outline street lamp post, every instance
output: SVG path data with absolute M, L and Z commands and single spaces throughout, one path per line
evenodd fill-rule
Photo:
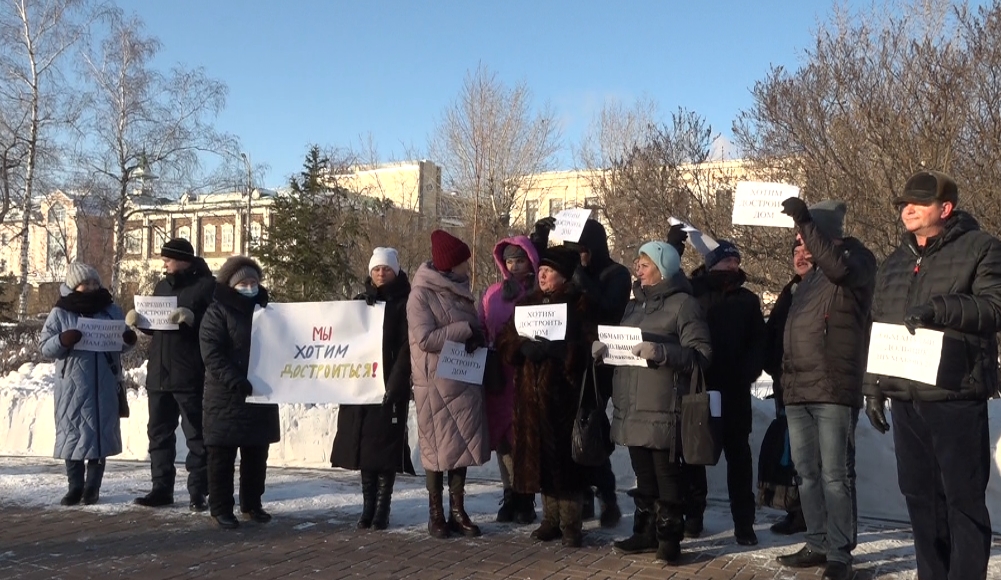
M 252 197 L 253 185 L 252 170 L 249 158 L 247 154 L 241 152 L 240 155 L 244 162 L 247 173 L 247 215 L 244 239 L 245 239 L 245 255 L 250 256 L 251 245 L 252 207 Z

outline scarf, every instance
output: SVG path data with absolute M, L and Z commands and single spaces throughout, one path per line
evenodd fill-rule
M 114 302 L 109 290 L 101 288 L 91 292 L 82 292 L 74 291 L 67 295 L 60 298 L 54 306 L 80 315 L 89 317 L 103 311 Z

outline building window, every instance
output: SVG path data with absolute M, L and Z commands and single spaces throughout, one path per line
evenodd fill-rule
M 530 228 L 534 225 L 538 218 L 539 204 L 539 200 L 526 200 L 525 205 L 525 218 L 526 226 Z
M 564 201 L 561 199 L 551 199 L 549 202 L 549 215 L 554 216 L 564 209 Z
M 234 248 L 234 228 L 232 224 L 225 224 L 221 226 L 221 251 L 226 252 L 232 252 Z
M 260 242 L 262 237 L 262 227 L 260 222 L 255 221 L 251 223 L 250 230 L 250 234 L 251 242 L 255 244 Z
M 126 254 L 133 255 L 141 254 L 142 250 L 142 230 L 138 229 L 134 229 L 126 232 L 125 243 L 125 250 Z
M 177 237 L 181 239 L 189 240 L 189 242 L 191 238 L 190 231 L 190 226 L 182 226 L 177 229 Z
M 216 251 L 216 227 L 213 225 L 205 225 L 203 228 L 203 252 L 208 253 Z
M 8 234 L 5 232 L 2 234 L 0 234 L 0 244 L 4 245 L 5 247 L 9 242 L 9 238 Z
M 599 209 L 599 198 L 596 196 L 585 196 L 584 208 L 587 209 L 593 209 L 591 210 Z
M 164 228 L 157 226 L 150 226 L 150 235 L 153 245 L 151 249 L 151 254 L 159 254 L 159 253 L 163 246 L 167 241 L 167 235 Z

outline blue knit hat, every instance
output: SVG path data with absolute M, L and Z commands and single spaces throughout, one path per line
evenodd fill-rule
M 680 268 L 680 257 L 676 249 L 669 244 L 661 241 L 651 241 L 640 247 L 639 254 L 648 256 L 658 268 L 664 280 L 668 279 L 676 274 Z
M 735 257 L 739 262 L 741 258 L 738 248 L 732 243 L 725 240 L 719 240 L 719 245 L 704 257 L 706 270 L 711 270 L 717 264 L 726 258 Z

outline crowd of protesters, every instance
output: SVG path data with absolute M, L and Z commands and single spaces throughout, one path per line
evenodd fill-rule
M 499 240 L 493 253 L 501 279 L 478 301 L 469 287 L 470 247 L 444 230 L 431 233 L 431 257 L 408 277 L 394 248 L 374 249 L 365 290 L 355 299 L 387 305 L 382 338 L 386 394 L 381 405 L 342 405 L 331 456 L 332 466 L 360 471 L 363 502 L 358 528 L 387 528 L 396 473 L 414 473 L 405 431 L 410 401 L 415 402 L 420 455 L 429 497 L 428 533 L 437 538 L 482 534 L 463 506 L 467 468 L 485 464 L 495 452 L 504 490 L 496 521 L 531 525 L 537 518 L 535 499 L 540 494 L 542 517 L 531 537 L 580 547 L 583 520 L 598 515 L 602 527 L 614 527 L 621 517 L 610 460 L 613 443 L 627 448 L 636 479 L 632 535 L 613 544 L 624 553 L 654 552 L 659 560 L 678 562 L 684 539 L 702 534 L 707 491 L 706 466 L 685 463 L 679 409 L 697 374 L 720 396 L 723 452 L 735 542 L 756 545 L 750 389 L 763 369 L 774 379 L 776 415 L 788 429 L 788 448 L 799 502 L 786 502 L 787 517 L 770 528 L 778 534 L 806 533 L 804 547 L 777 560 L 792 568 L 824 567 L 823 578 L 850 579 L 858 524 L 854 437 L 860 409 L 881 434 L 891 429 L 885 409 L 889 400 L 899 483 L 913 527 L 918 576 L 924 580 L 985 578 L 992 539 L 986 497 L 990 459 L 987 399 L 998 391 L 998 333 L 1001 329 L 1001 244 L 960 209 L 956 181 L 941 172 L 921 171 L 910 177 L 894 202 L 906 233 L 882 265 L 861 241 L 844 235 L 845 203 L 788 198 L 782 209 L 796 224 L 789 241 L 794 275 L 765 321 L 758 297 L 746 288 L 739 247 L 722 239 L 689 277 L 680 267 L 687 235 L 681 225 L 639 247 L 633 271 L 611 259 L 605 229 L 591 218 L 577 243 L 549 244 L 554 219 L 542 219 L 528 235 Z M 240 452 L 239 499 L 244 518 L 265 524 L 271 517 L 262 507 L 269 445 L 281 437 L 277 406 L 247 403 L 252 312 L 267 306 L 266 273 L 249 257 L 233 256 L 214 277 L 186 240 L 175 239 L 161 248 L 166 273 L 153 294 L 176 297 L 175 330 L 144 331 L 153 335 L 147 383 L 152 490 L 135 503 L 153 508 L 174 503 L 174 433 L 179 419 L 188 444 L 188 494 L 192 511 L 208 510 L 222 528 L 235 528 L 234 461 Z M 136 313 L 123 314 L 90 265 L 71 264 L 60 297 L 45 323 L 40 348 L 58 363 L 56 456 L 65 460 L 69 489 L 61 504 L 97 503 L 106 458 L 121 453 L 119 354 L 77 351 L 79 318 L 125 319 L 124 350 L 136 344 Z M 942 361 L 934 384 L 865 372 L 872 321 L 944 332 Z M 436 376 L 437 361 L 446 341 L 463 343 L 469 352 L 487 346 L 500 370 L 489 388 Z M 613 407 L 604 462 L 586 467 L 573 460 L 572 435 L 579 406 Z M 517 306 L 566 304 L 565 340 L 521 336 L 514 321 Z M 603 365 L 610 348 L 597 339 L 599 324 L 640 328 L 643 339 L 631 349 L 647 366 Z

